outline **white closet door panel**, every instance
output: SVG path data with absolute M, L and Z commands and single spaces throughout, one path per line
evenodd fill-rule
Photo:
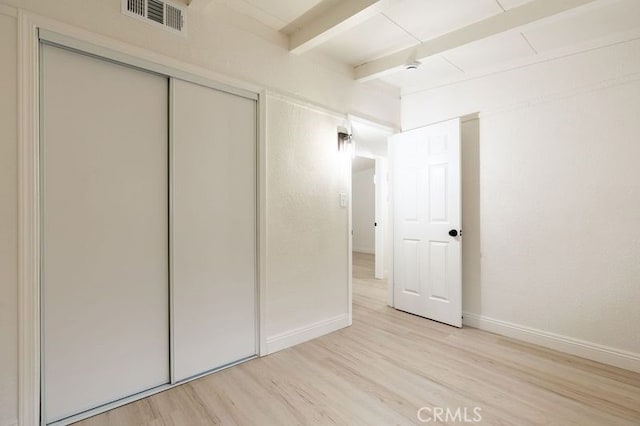
M 47 421 L 53 421 L 167 383 L 169 379 L 168 276 L 168 79 L 55 47 L 43 45 L 42 81 L 43 85 L 42 109 L 43 269 L 44 402 Z
M 173 241 L 173 282 L 174 366 L 175 380 L 181 380 L 256 354 L 256 102 L 251 100 L 179 80 L 174 80 L 173 95 L 174 150 Z

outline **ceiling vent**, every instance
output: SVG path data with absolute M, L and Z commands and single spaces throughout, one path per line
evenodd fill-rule
M 128 16 L 143 20 L 148 23 L 172 32 L 186 35 L 186 7 L 177 5 L 161 0 L 122 0 L 122 13 Z

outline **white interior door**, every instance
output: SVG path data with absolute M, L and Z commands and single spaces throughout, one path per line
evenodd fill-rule
M 173 294 L 174 380 L 179 381 L 257 354 L 256 329 L 256 114 L 257 108 L 256 101 L 180 80 L 172 80 L 174 157 L 173 190 L 172 258 Z
M 42 248 L 43 390 L 45 419 L 49 423 L 169 382 L 168 254 L 168 79 L 163 77 L 43 44 L 41 68 L 42 90 L 41 104 Z
M 394 285 L 394 306 L 398 309 L 458 327 L 461 325 L 461 200 L 460 149 L 460 122 L 458 118 L 396 135 L 391 139 L 394 235 L 393 239 L 394 263 L 393 281 Z

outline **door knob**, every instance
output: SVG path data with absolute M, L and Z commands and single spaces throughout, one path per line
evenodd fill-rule
M 452 237 L 457 237 L 458 235 L 458 231 L 454 229 L 453 229 L 448 232 L 448 234 Z

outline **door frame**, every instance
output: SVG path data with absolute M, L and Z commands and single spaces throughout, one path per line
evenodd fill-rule
M 20 426 L 35 426 L 41 424 L 41 322 L 40 275 L 41 268 L 40 179 L 39 145 L 40 141 L 40 38 L 79 51 L 159 73 L 227 92 L 255 99 L 257 103 L 256 168 L 256 295 L 257 299 L 256 326 L 256 355 L 266 355 L 266 336 L 264 327 L 266 294 L 266 124 L 266 93 L 262 88 L 231 79 L 187 63 L 80 29 L 18 8 L 18 360 L 18 417 Z M 80 414 L 64 421 L 78 420 L 176 386 L 185 382 L 179 382 L 158 387 Z M 190 379 L 194 379 L 212 373 L 208 372 Z
M 394 193 L 393 188 L 394 168 L 392 167 L 393 157 L 393 151 L 392 134 L 387 141 L 387 155 L 388 163 L 387 174 L 388 178 L 387 185 L 388 203 L 387 220 L 387 224 L 389 227 L 389 239 L 390 239 L 388 247 L 388 269 L 387 305 L 390 307 L 395 308 L 394 294 L 395 287 L 394 276 L 394 241 L 395 235 L 394 230 L 395 226 L 394 221 Z
M 387 248 L 384 243 L 386 239 L 385 234 L 388 225 L 387 216 L 384 214 L 380 220 L 374 213 L 375 220 L 377 224 L 376 228 L 382 229 L 383 240 L 381 245 L 382 249 L 378 251 L 378 233 L 376 232 L 375 236 L 374 253 L 376 265 L 376 279 L 383 279 L 384 276 L 377 276 L 378 259 L 381 255 L 383 264 L 382 267 L 382 275 L 384 275 L 384 261 L 386 254 Z M 381 201 L 378 195 L 378 184 L 377 179 L 379 179 L 377 172 L 381 167 L 381 163 L 385 162 L 388 160 L 381 156 L 369 154 L 358 154 L 353 157 L 360 157 L 374 160 L 375 192 L 375 199 L 374 210 L 378 210 L 378 205 Z M 353 197 L 353 172 L 350 168 L 349 189 L 349 212 L 348 212 L 350 219 L 350 251 L 353 251 L 353 209 L 352 205 Z
M 383 246 L 385 262 L 388 266 L 387 275 L 387 288 L 388 294 L 387 305 L 393 307 L 393 297 L 392 274 L 393 270 L 392 229 L 391 189 L 390 162 L 390 138 L 401 130 L 399 128 L 384 124 L 351 114 L 347 114 L 347 118 L 350 135 L 353 133 L 354 124 L 362 125 L 380 132 L 387 135 L 387 147 L 386 156 L 369 153 L 360 153 L 356 155 L 356 151 L 358 143 L 357 139 L 353 141 L 351 148 L 353 156 L 358 156 L 376 160 L 376 170 L 378 167 L 378 160 L 381 159 L 387 162 L 387 180 L 386 184 L 387 196 L 387 210 L 383 226 L 386 227 L 385 235 L 385 239 L 389 240 Z M 353 240 L 352 193 L 353 195 L 351 162 L 350 161 L 348 175 L 348 263 L 349 285 L 349 323 L 351 326 L 352 320 L 352 302 L 353 288 L 352 284 L 353 272 L 353 258 L 352 254 Z
M 388 200 L 388 159 L 380 156 L 375 159 L 374 172 L 375 208 L 375 269 L 374 274 L 377 279 L 384 279 L 385 273 L 389 273 L 386 269 L 387 261 L 389 239 L 388 214 L 389 207 Z

